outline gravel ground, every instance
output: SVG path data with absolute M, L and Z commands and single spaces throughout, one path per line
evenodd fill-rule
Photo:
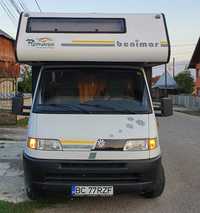
M 175 112 L 173 117 L 158 117 L 160 125 L 160 140 L 163 153 L 163 162 L 167 179 L 165 191 L 159 199 L 145 199 L 135 194 L 123 194 L 108 198 L 78 198 L 70 200 L 65 204 L 58 204 L 54 207 L 36 211 L 37 213 L 78 212 L 84 213 L 95 212 L 107 213 L 130 212 L 141 213 L 146 212 L 151 213 L 194 213 L 200 213 L 200 138 L 200 117 Z M 23 130 L 18 130 L 16 138 L 18 140 L 9 141 L 5 140 L 4 142 L 0 139 L 0 162 L 0 199 L 10 200 L 16 202 L 27 199 L 23 190 L 23 173 L 21 165 L 20 154 L 24 145 L 25 131 Z M 4 140 L 6 136 L 0 128 L 0 136 L 4 135 Z

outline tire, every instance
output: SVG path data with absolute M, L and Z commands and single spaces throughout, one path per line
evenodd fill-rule
M 44 194 L 44 192 L 40 190 L 38 190 L 32 187 L 26 187 L 26 193 L 29 199 L 32 200 L 37 200 L 42 198 Z
M 159 197 L 163 193 L 165 185 L 165 178 L 164 169 L 162 165 L 161 165 L 158 170 L 156 175 L 156 179 L 155 182 L 153 182 L 151 187 L 147 190 L 142 193 L 142 197 L 143 196 L 146 198 L 155 198 Z

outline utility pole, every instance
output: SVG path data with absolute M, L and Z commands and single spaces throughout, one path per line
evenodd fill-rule
M 175 57 L 173 57 L 173 79 L 175 76 Z
M 168 97 L 167 84 L 167 64 L 165 64 L 165 97 Z

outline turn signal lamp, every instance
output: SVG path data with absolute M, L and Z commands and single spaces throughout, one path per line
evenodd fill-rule
M 148 149 L 151 150 L 155 149 L 157 146 L 157 142 L 155 138 L 153 139 L 149 139 L 148 142 Z
M 38 144 L 36 139 L 34 138 L 29 138 L 27 142 L 27 144 L 28 148 L 33 149 L 37 149 L 37 144 Z

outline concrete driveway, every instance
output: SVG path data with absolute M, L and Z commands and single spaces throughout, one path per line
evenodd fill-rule
M 18 202 L 26 200 L 27 198 L 24 192 L 23 170 L 22 163 L 22 151 L 25 144 L 26 138 L 26 129 L 22 128 L 0 128 L 0 200 L 4 200 L 14 202 Z
M 39 213 L 76 212 L 109 212 L 114 213 L 123 212 L 132 212 L 141 213 L 146 212 L 151 213 L 177 213 L 188 213 L 190 212 L 199 213 L 200 205 L 200 117 L 192 116 L 177 112 L 171 117 L 160 117 L 158 118 L 160 125 L 160 139 L 163 152 L 163 160 L 166 176 L 166 186 L 165 191 L 160 198 L 152 200 L 143 198 L 134 194 L 123 194 L 108 198 L 79 198 L 70 200 L 65 204 L 58 204 L 53 208 L 38 210 Z M 26 198 L 23 191 L 23 182 L 21 166 L 19 155 L 23 146 L 23 143 L 18 141 L 17 143 L 6 143 L 5 148 L 1 148 L 0 155 L 1 160 L 0 179 L 0 199 L 4 198 L 8 199 L 8 195 L 12 197 L 12 200 L 18 201 Z M 11 152 L 10 156 L 3 157 L 7 152 L 12 145 L 17 152 Z M 16 172 L 16 178 L 14 177 L 12 172 Z M 1 188 L 6 184 L 8 188 Z M 14 165 L 12 159 L 16 161 Z M 15 197 L 19 194 L 19 198 Z

